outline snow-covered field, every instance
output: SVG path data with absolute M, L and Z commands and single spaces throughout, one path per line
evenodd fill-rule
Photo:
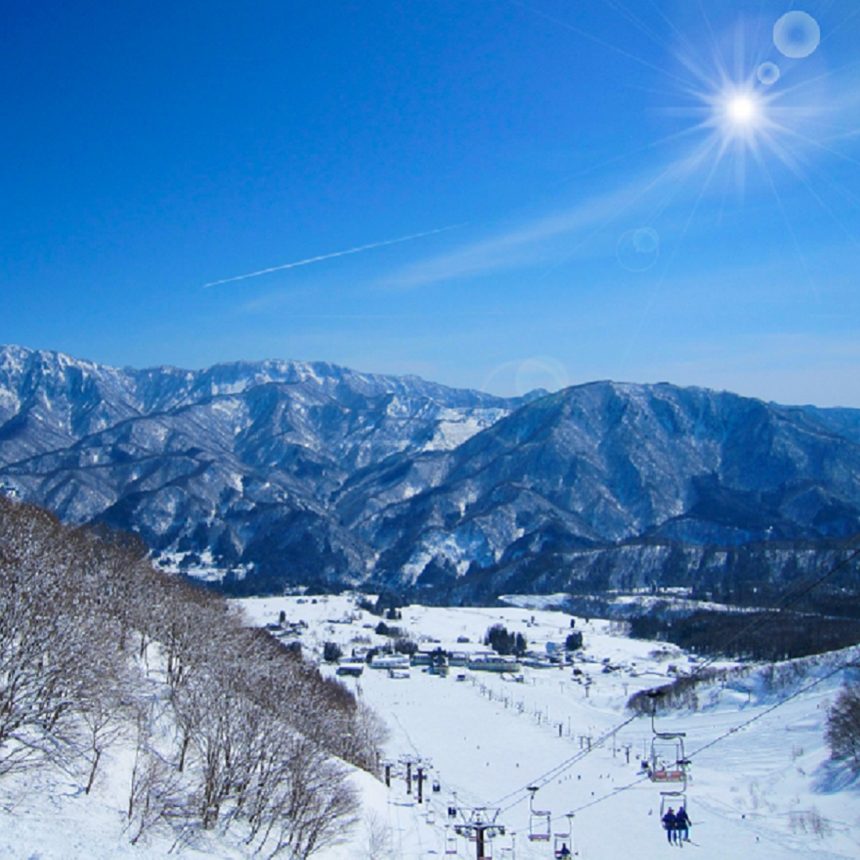
M 553 843 L 529 841 L 529 806 L 525 787 L 539 781 L 536 807 L 552 811 L 554 833 L 567 830 L 567 813 L 574 810 L 573 841 L 580 858 L 659 857 L 672 850 L 659 824 L 660 788 L 640 776 L 640 758 L 650 750 L 651 728 L 648 718 L 637 718 L 600 746 L 595 741 L 630 717 L 623 707 L 630 693 L 665 682 L 670 664 L 689 672 L 697 665 L 673 647 L 611 635 L 608 622 L 576 620 L 576 629 L 584 633 L 586 662 L 574 663 L 591 684 L 574 682 L 571 668 L 523 669 L 523 683 L 453 667 L 447 679 L 413 668 L 409 679 L 391 679 L 386 672 L 367 669 L 359 679 L 343 679 L 384 717 L 392 733 L 385 752 L 394 764 L 392 786 L 366 799 L 362 822 L 350 844 L 323 854 L 329 860 L 370 857 L 407 859 L 445 856 L 447 809 L 455 794 L 457 806 L 501 806 L 497 821 L 507 829 L 492 845 L 493 858 L 553 858 Z M 841 682 L 841 673 L 779 706 L 784 698 L 809 683 L 846 655 L 839 654 L 786 690 L 769 690 L 755 672 L 722 690 L 718 685 L 696 713 L 688 711 L 658 720 L 658 730 L 686 732 L 686 751 L 693 756 L 687 796 L 693 842 L 681 848 L 703 858 L 852 858 L 860 856 L 860 786 L 839 787 L 841 771 L 831 769 L 823 736 L 825 713 Z M 571 617 L 555 612 L 528 608 L 456 609 L 405 606 L 397 624 L 415 640 L 437 639 L 441 647 L 454 650 L 477 649 L 487 627 L 497 622 L 526 636 L 530 646 L 544 651 L 546 642 L 564 643 Z M 338 623 L 357 612 L 348 597 L 294 598 L 244 600 L 249 617 L 257 623 L 271 623 L 282 609 L 289 620 L 309 623 L 302 642 L 307 652 L 334 640 L 348 653 L 356 637 L 383 642 L 369 627 L 380 620 L 364 612 L 350 624 Z M 403 761 L 422 759 L 430 774 L 422 806 L 407 794 Z M 476 857 L 475 846 L 458 837 L 455 857 Z M 695 751 L 758 715 L 759 719 L 696 755 Z M 439 780 L 440 792 L 432 792 L 432 780 Z M 615 671 L 603 672 L 606 657 Z M 592 752 L 582 756 L 591 737 Z
M 860 856 L 860 788 L 830 763 L 823 737 L 826 710 L 839 688 L 841 673 L 799 693 L 846 658 L 845 654 L 828 655 L 807 665 L 807 672 L 786 688 L 770 684 L 758 669 L 698 693 L 700 707 L 658 719 L 659 730 L 685 732 L 686 754 L 693 756 L 687 796 L 692 841 L 680 849 L 669 846 L 659 823 L 660 789 L 640 774 L 640 760 L 651 748 L 650 720 L 637 717 L 612 735 L 613 729 L 631 718 L 624 706 L 630 694 L 670 680 L 670 668 L 689 673 L 699 664 L 672 646 L 624 638 L 606 621 L 576 619 L 576 629 L 584 634 L 584 658 L 564 667 L 522 669 L 522 680 L 453 666 L 448 677 L 437 677 L 414 666 L 408 678 L 391 678 L 386 671 L 366 669 L 361 677 L 342 680 L 380 713 L 391 731 L 385 752 L 392 771 L 391 788 L 361 772 L 353 777 L 363 799 L 359 819 L 345 843 L 316 855 L 324 860 L 415 860 L 434 857 L 475 858 L 475 844 L 455 836 L 447 812 L 452 804 L 463 812 L 479 806 L 498 811 L 497 821 L 506 831 L 491 842 L 488 858 L 552 859 L 554 842 L 529 841 L 528 785 L 540 785 L 535 806 L 551 812 L 553 833 L 566 833 L 571 811 L 573 848 L 581 858 L 657 857 L 681 849 L 703 858 L 854 858 Z M 130 846 L 123 830 L 129 763 L 118 746 L 90 796 L 83 795 L 79 779 L 39 773 L 20 784 L 0 784 L 0 859 L 51 860 L 169 856 L 231 858 L 250 856 L 237 841 L 213 837 L 190 847 L 174 847 L 170 837 L 153 833 L 144 844 Z M 562 644 L 570 629 L 570 616 L 539 608 L 436 608 L 404 606 L 401 620 L 389 621 L 426 648 L 477 652 L 486 629 L 496 622 L 524 635 L 533 649 L 545 652 L 547 642 Z M 274 624 L 283 610 L 288 623 L 305 622 L 300 638 L 306 656 L 321 655 L 323 642 L 337 642 L 345 652 L 387 641 L 373 631 L 380 618 L 358 609 L 352 596 L 261 598 L 242 600 L 250 624 Z M 417 778 L 406 794 L 405 761 L 426 772 L 423 804 L 416 803 Z

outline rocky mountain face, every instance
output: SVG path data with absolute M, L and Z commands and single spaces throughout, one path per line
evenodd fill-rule
M 451 389 L 416 378 L 399 378 L 359 373 L 327 364 L 272 361 L 221 365 L 195 372 L 166 367 L 145 370 L 113 369 L 54 353 L 13 347 L 0 348 L 0 481 L 9 493 L 47 506 L 69 523 L 99 522 L 137 532 L 155 550 L 200 571 L 200 559 L 209 559 L 216 572 L 250 573 L 249 588 L 304 582 L 330 585 L 361 582 L 374 570 L 375 550 L 336 519 L 331 498 L 352 475 L 396 455 L 429 453 L 450 448 L 511 412 L 522 402 Z
M 514 400 L 448 388 L 418 379 L 365 374 L 327 364 L 278 361 L 226 364 L 199 371 L 160 368 L 140 370 L 107 368 L 56 353 L 0 347 L 0 482 L 8 492 L 46 506 L 70 523 L 99 522 L 135 531 L 166 561 L 195 573 L 226 577 L 225 587 L 251 593 L 304 584 L 325 587 L 364 584 L 420 593 L 423 599 L 472 600 L 503 592 L 601 588 L 743 576 L 777 580 L 794 575 L 860 526 L 860 410 L 786 407 L 710 390 L 600 382 Z

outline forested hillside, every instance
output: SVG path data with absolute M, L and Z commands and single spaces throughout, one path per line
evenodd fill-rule
M 273 361 L 219 365 L 198 372 L 173 368 L 115 369 L 56 353 L 0 346 L 0 491 L 53 510 L 67 524 L 99 523 L 138 534 L 165 567 L 217 581 L 233 595 L 278 594 L 291 587 L 390 589 L 424 602 L 476 603 L 504 593 L 590 592 L 669 585 L 720 590 L 790 581 L 800 569 L 814 569 L 860 527 L 860 449 L 857 411 L 784 406 L 701 388 L 598 382 L 511 399 L 446 388 L 417 378 L 372 375 L 324 363 Z
M 49 512 L 0 497 L 0 783 L 33 769 L 62 769 L 87 794 L 102 777 L 107 752 L 122 747 L 133 760 L 127 787 L 127 835 L 132 844 L 144 840 L 153 828 L 170 830 L 181 841 L 207 830 L 232 833 L 265 856 L 309 857 L 338 836 L 353 814 L 356 800 L 346 781 L 348 763 L 367 770 L 374 768 L 381 732 L 376 718 L 336 681 L 323 679 L 316 669 L 259 630 L 244 626 L 241 615 L 221 598 L 151 568 L 143 547 L 131 539 L 63 526 Z

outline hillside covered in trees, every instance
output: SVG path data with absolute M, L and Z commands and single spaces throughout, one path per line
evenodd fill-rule
M 133 760 L 125 801 L 129 842 L 145 842 L 152 830 L 166 831 L 181 844 L 206 831 L 228 832 L 261 856 L 307 858 L 338 837 L 355 813 L 356 799 L 347 781 L 350 766 L 373 770 L 382 731 L 380 722 L 339 683 L 329 679 L 260 630 L 249 628 L 224 599 L 151 568 L 143 547 L 128 538 L 66 527 L 46 511 L 0 497 L 0 785 L 35 769 L 63 769 L 87 795 L 103 774 L 108 751 L 121 746 Z
M 571 592 L 588 595 L 620 589 L 681 586 L 741 597 L 768 583 L 777 588 L 832 561 L 844 539 L 860 530 L 860 411 L 786 406 L 701 388 L 597 382 L 509 399 L 444 387 L 418 378 L 370 375 L 330 364 L 283 361 L 237 362 L 194 371 L 175 368 L 117 369 L 54 352 L 0 345 L 0 490 L 22 500 L 46 506 L 68 524 L 96 524 L 137 533 L 166 568 L 215 581 L 233 596 L 276 595 L 291 587 L 308 586 L 323 592 L 356 587 L 397 592 L 402 602 L 478 605 L 501 594 Z

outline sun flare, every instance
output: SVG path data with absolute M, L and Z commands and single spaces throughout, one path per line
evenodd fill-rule
M 740 126 L 749 126 L 754 125 L 759 116 L 760 110 L 759 105 L 755 99 L 749 95 L 736 95 L 729 100 L 726 106 L 726 110 L 727 118 L 733 123 Z
M 751 144 L 755 140 L 757 133 L 763 131 L 768 125 L 765 101 L 760 94 L 751 88 L 733 87 L 722 90 L 712 101 L 713 124 L 719 128 L 724 141 L 745 141 Z

